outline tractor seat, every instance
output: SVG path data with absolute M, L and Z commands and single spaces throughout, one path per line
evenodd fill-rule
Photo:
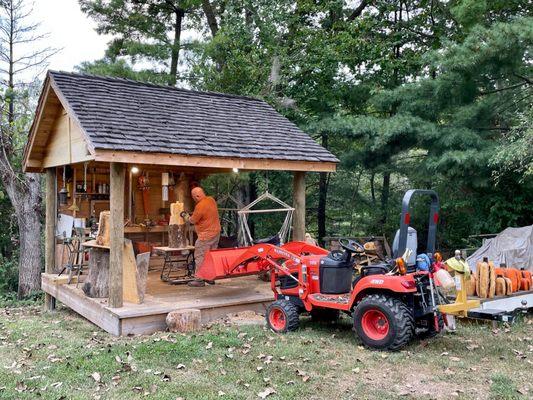
M 380 275 L 388 273 L 390 270 L 390 266 L 386 263 L 382 263 L 378 264 L 373 264 L 361 267 L 360 272 L 355 278 L 352 283 L 352 287 L 355 287 L 359 280 L 366 276 L 375 275 Z

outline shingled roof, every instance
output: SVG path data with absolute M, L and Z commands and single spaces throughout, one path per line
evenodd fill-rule
M 67 110 L 78 123 L 89 141 L 89 148 L 96 150 L 137 152 L 146 153 L 167 153 L 194 156 L 219 157 L 337 163 L 338 159 L 263 100 L 247 97 L 211 92 L 202 92 L 150 84 L 119 78 L 72 73 L 49 71 L 47 78 Z

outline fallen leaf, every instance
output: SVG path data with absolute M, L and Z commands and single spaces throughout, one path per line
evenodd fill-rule
M 185 369 L 185 365 L 183 364 L 178 364 L 176 368 L 179 370 L 180 369 Z
M 458 362 L 462 360 L 461 359 L 457 357 L 452 357 L 454 356 L 450 357 L 450 360 L 454 362 Z
M 276 393 L 276 392 L 273 388 L 269 387 L 268 387 L 263 391 L 258 393 L 257 395 L 262 399 L 264 399 L 272 394 Z
M 209 342 L 206 346 L 205 348 L 208 350 L 212 348 L 213 346 L 213 342 Z
M 222 391 L 218 391 L 218 396 L 224 396 L 225 394 L 226 393 Z
M 27 385 L 22 381 L 18 382 L 17 383 L 15 389 L 16 391 L 20 393 L 26 391 L 27 389 Z
M 101 375 L 97 372 L 95 372 L 91 374 L 91 376 L 94 380 L 95 382 L 99 383 L 101 380 Z

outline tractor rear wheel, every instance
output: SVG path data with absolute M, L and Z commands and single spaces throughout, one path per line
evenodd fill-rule
M 310 313 L 312 320 L 316 322 L 333 322 L 337 321 L 340 317 L 340 311 L 335 309 L 325 308 L 313 308 Z
M 415 323 L 412 313 L 406 305 L 401 301 L 391 296 L 380 294 L 371 294 L 362 299 L 354 311 L 354 328 L 364 345 L 374 349 L 398 350 L 406 345 L 413 337 L 415 330 Z
M 299 326 L 299 316 L 298 307 L 294 304 L 287 300 L 278 300 L 274 302 L 267 308 L 266 317 L 268 327 L 277 333 L 283 333 L 296 330 Z

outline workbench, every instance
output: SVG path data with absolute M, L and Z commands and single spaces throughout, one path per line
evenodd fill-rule
M 172 284 L 180 284 L 189 282 L 194 280 L 194 272 L 195 268 L 194 255 L 195 246 L 186 246 L 178 248 L 172 248 L 167 246 L 153 247 L 154 252 L 164 256 L 164 262 L 160 277 L 162 281 Z

